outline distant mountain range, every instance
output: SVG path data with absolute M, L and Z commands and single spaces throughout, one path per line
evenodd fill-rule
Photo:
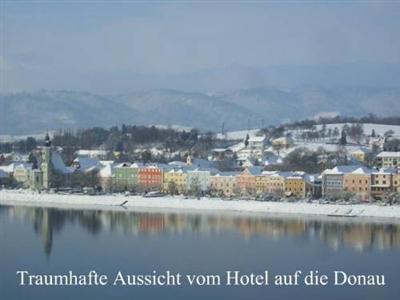
M 328 87 L 318 86 L 304 86 L 287 90 L 270 87 L 242 89 L 234 91 L 215 94 L 183 91 L 168 89 L 154 89 L 115 96 L 104 96 L 83 92 L 42 90 L 38 92 L 5 94 L 0 95 L 0 134 L 28 134 L 63 128 L 81 128 L 95 126 L 110 126 L 124 123 L 142 125 L 156 124 L 189 126 L 207 130 L 219 131 L 223 122 L 227 131 L 274 124 L 286 121 L 307 118 L 323 113 L 337 113 L 348 116 L 361 116 L 372 113 L 382 116 L 400 115 L 400 88 L 380 87 L 381 88 L 345 86 Z

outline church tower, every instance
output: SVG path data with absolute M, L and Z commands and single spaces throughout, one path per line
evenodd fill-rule
M 192 157 L 190 152 L 189 152 L 186 160 L 186 164 L 189 166 L 193 165 L 192 164 Z
M 51 172 L 51 142 L 48 133 L 46 133 L 45 142 L 43 149 L 42 147 L 41 158 L 41 169 L 43 176 L 43 187 L 46 189 L 50 188 Z

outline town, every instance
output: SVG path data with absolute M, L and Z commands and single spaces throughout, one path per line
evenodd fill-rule
M 172 153 L 172 146 L 130 150 L 117 139 L 115 148 L 94 147 L 90 144 L 90 149 L 74 149 L 69 156 L 69 164 L 64 162 L 68 148 L 64 138 L 71 133 L 54 133 L 53 140 L 59 140 L 59 145 L 53 145 L 49 133 L 40 144 L 29 137 L 24 145 L 26 153 L 9 152 L 0 154 L 0 186 L 7 189 L 20 188 L 61 193 L 80 193 L 92 195 L 106 193 L 140 194 L 146 197 L 156 197 L 168 194 L 199 198 L 205 196 L 232 199 L 253 199 L 263 201 L 292 201 L 321 199 L 320 201 L 364 202 L 381 201 L 391 204 L 400 203 L 400 173 L 398 167 L 400 162 L 399 139 L 400 130 L 389 129 L 400 127 L 392 125 L 350 123 L 338 124 L 310 124 L 304 121 L 288 125 L 257 130 L 245 130 L 241 132 L 222 132 L 211 137 L 211 133 L 201 134 L 193 130 L 188 133 L 182 132 L 196 140 L 196 145 L 184 145 Z M 139 133 L 129 133 L 137 127 L 124 126 L 112 129 L 128 139 Z M 372 125 L 372 131 L 367 131 Z

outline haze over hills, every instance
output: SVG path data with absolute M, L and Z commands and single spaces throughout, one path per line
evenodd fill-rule
M 343 86 L 333 88 L 315 86 L 295 88 L 289 91 L 271 87 L 263 88 L 242 89 L 231 92 L 212 94 L 179 91 L 170 89 L 154 89 L 115 96 L 104 96 L 83 92 L 42 90 L 38 92 L 5 94 L 0 95 L 0 134 L 29 134 L 63 128 L 81 128 L 95 126 L 107 127 L 124 123 L 140 125 L 156 124 L 189 126 L 205 130 L 219 131 L 223 122 L 227 130 L 245 129 L 249 126 L 254 127 L 276 124 L 285 121 L 304 119 L 323 113 L 332 112 L 348 116 L 361 116 L 372 113 L 382 116 L 400 115 L 400 88 L 347 87 Z

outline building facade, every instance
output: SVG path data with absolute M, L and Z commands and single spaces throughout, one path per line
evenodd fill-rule
M 364 168 L 360 167 L 352 172 L 344 174 L 344 178 L 343 185 L 345 191 L 355 194 L 358 199 L 363 200 L 369 200 L 371 192 L 371 172 Z
M 222 196 L 230 197 L 235 195 L 237 191 L 237 187 L 236 178 L 237 173 L 235 172 L 220 172 L 211 177 L 210 186 L 211 190 Z
M 373 172 L 372 171 L 371 178 L 371 196 L 376 199 L 383 199 L 384 196 L 392 190 L 392 174 L 391 170 L 385 169 L 380 169 L 379 171 Z
M 139 168 L 138 179 L 138 183 L 140 187 L 147 190 L 150 189 L 150 190 L 157 189 L 161 189 L 163 185 L 163 170 L 159 167 L 156 165 L 147 165 Z
M 380 152 L 376 157 L 376 163 L 377 167 L 382 168 L 395 168 L 400 166 L 400 152 L 393 152 L 383 151 L 385 152 Z
M 135 164 L 126 163 L 122 163 L 114 167 L 114 185 L 116 190 L 132 190 L 138 187 L 139 176 L 138 173 L 139 173 L 139 169 L 137 165 Z
M 291 174 L 287 176 L 286 175 L 284 183 L 285 193 L 286 196 L 292 196 L 296 197 L 303 198 L 306 196 L 306 185 L 303 176 L 295 174 Z
M 165 192 L 171 192 L 171 186 L 172 184 L 175 188 L 177 193 L 182 194 L 180 193 L 185 193 L 187 188 L 187 172 L 183 169 L 172 169 L 164 173 L 163 188 L 164 193 Z

